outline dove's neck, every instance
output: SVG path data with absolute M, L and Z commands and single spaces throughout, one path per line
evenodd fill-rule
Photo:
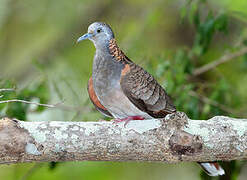
M 119 79 L 120 77 L 121 71 L 124 66 L 124 64 L 118 59 L 120 55 L 120 51 L 117 45 L 116 44 L 115 39 L 112 39 L 105 43 L 101 43 L 101 45 L 96 45 L 96 51 L 94 59 L 93 68 L 93 79 L 95 74 L 99 80 L 99 76 L 103 77 L 106 79 L 115 79 L 115 78 Z
M 121 72 L 124 66 L 123 64 L 118 61 L 115 60 L 115 59 L 107 49 L 97 49 L 96 47 L 96 52 L 94 57 L 93 68 L 92 77 L 93 81 L 93 85 L 96 93 L 99 98 L 106 96 L 106 92 L 111 92 L 112 90 L 120 87 L 119 81 L 121 77 Z
M 100 41 L 95 41 L 93 42 L 96 49 L 96 54 L 99 53 L 110 54 L 109 48 L 110 40 L 102 40 Z

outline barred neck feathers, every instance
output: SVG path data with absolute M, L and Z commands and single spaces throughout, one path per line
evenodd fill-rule
M 115 39 L 114 38 L 110 40 L 109 43 L 109 51 L 113 58 L 114 57 L 115 59 L 116 60 L 123 63 L 128 64 L 131 62 L 132 62 L 123 52 L 118 46 Z

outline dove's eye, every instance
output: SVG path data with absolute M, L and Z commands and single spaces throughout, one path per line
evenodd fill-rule
M 97 29 L 97 33 L 100 33 L 102 30 L 101 29 Z

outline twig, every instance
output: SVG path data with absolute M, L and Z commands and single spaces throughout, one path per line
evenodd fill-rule
M 34 163 L 36 164 L 32 166 L 34 167 L 32 167 L 22 176 L 21 180 L 25 180 L 29 178 L 37 169 L 43 166 L 43 164 L 39 163 Z
M 201 75 L 202 74 L 212 69 L 213 69 L 219 65 L 227 62 L 235 58 L 243 55 L 247 53 L 247 47 L 245 47 L 236 52 L 229 54 L 227 54 L 216 60 L 201 67 L 194 70 L 192 74 L 195 76 Z
M 34 102 L 27 101 L 25 100 L 16 99 L 12 99 L 10 100 L 6 100 L 0 101 L 0 104 L 4 103 L 17 102 L 28 104 L 32 104 L 40 106 L 42 106 L 50 108 L 54 108 L 58 106 L 63 103 L 64 102 L 62 102 L 55 104 L 45 104 Z
M 0 92 L 7 91 L 15 91 L 15 89 L 13 88 L 2 88 L 1 87 Z
M 24 100 L 17 99 L 13 99 L 11 100 L 6 100 L 0 101 L 0 104 L 7 103 L 16 102 L 28 104 L 32 104 L 40 106 L 43 106 L 49 108 L 57 108 L 67 111 L 75 111 L 79 113 L 83 112 L 85 113 L 90 112 L 90 108 L 77 106 L 73 107 L 73 106 L 64 105 L 64 99 L 62 102 L 54 104 L 45 104 L 34 102 L 32 102 Z M 0 96 L 0 98 L 2 97 L 4 96 Z
M 207 103 L 216 107 L 217 107 L 222 110 L 228 113 L 233 114 L 238 114 L 233 110 L 231 109 L 226 106 L 219 103 L 218 102 L 208 98 L 205 96 L 203 96 L 193 91 L 189 91 L 189 95 L 195 97 L 196 97 L 200 100 L 205 103 Z

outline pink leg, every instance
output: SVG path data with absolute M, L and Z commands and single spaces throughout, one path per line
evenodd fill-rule
M 144 120 L 145 118 L 141 116 L 128 116 L 130 117 L 122 118 L 123 119 L 118 118 L 113 120 L 114 123 L 125 122 L 124 124 L 124 128 L 129 122 L 129 121 L 134 120 Z

